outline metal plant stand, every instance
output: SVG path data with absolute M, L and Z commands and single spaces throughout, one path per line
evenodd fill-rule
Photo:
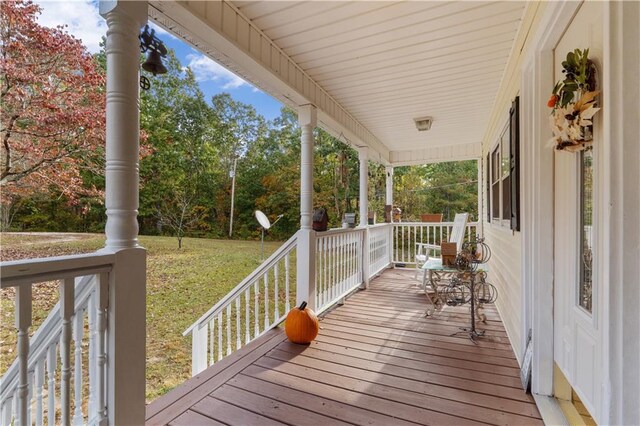
M 472 342 L 476 343 L 475 339 L 479 337 L 484 336 L 485 332 L 484 330 L 476 330 L 476 314 L 477 316 L 476 307 L 476 297 L 475 290 L 476 272 L 471 272 L 470 275 L 469 285 L 470 293 L 470 302 L 471 327 L 460 327 L 460 331 L 451 334 L 452 337 L 461 333 L 467 333 L 469 338 Z
M 490 257 L 490 249 L 481 238 L 474 241 L 464 243 L 461 252 L 456 256 L 455 266 L 444 266 L 440 259 L 431 259 L 422 267 L 425 271 L 423 282 L 425 293 L 431 304 L 427 310 L 426 315 L 432 315 L 435 310 L 440 310 L 443 304 L 450 306 L 456 306 L 469 303 L 471 316 L 470 327 L 461 327 L 459 331 L 451 335 L 457 335 L 465 332 L 471 340 L 476 343 L 475 339 L 484 336 L 485 332 L 476 328 L 477 320 L 486 321 L 486 317 L 482 311 L 483 304 L 492 303 L 497 299 L 497 291 L 495 287 L 486 281 L 486 274 L 488 270 L 486 263 Z M 428 295 L 426 287 L 428 282 L 435 294 L 433 298 Z M 449 279 L 448 284 L 442 286 L 443 275 L 447 275 Z

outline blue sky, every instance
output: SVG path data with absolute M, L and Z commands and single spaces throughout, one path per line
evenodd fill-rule
M 253 105 L 259 113 L 270 120 L 280 116 L 281 103 L 242 79 L 172 35 L 155 26 L 157 35 L 165 44 L 169 48 L 173 49 L 183 66 L 189 66 L 193 71 L 205 96 L 209 99 L 216 94 L 224 92 L 230 93 L 233 98 L 244 103 Z M 36 1 L 42 8 L 43 12 L 39 19 L 41 25 L 52 27 L 58 25 L 67 25 L 67 31 L 84 42 L 90 52 L 95 53 L 99 48 L 99 43 L 102 36 L 106 35 L 106 24 L 98 12 L 97 1 L 83 0 L 53 1 L 41 0 Z

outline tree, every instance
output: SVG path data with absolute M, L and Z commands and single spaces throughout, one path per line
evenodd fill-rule
M 219 169 L 226 175 L 226 182 L 221 186 L 216 198 L 217 203 L 216 216 L 219 229 L 227 229 L 232 214 L 236 217 L 236 212 L 241 211 L 243 204 L 238 204 L 238 209 L 231 213 L 231 189 L 234 166 L 237 160 L 236 181 L 238 196 L 243 192 L 241 185 L 246 180 L 247 172 L 254 168 L 254 163 L 247 157 L 251 152 L 255 153 L 257 146 L 265 147 L 264 141 L 268 133 L 265 118 L 259 115 L 253 106 L 236 101 L 226 92 L 212 97 L 212 128 L 215 134 L 215 144 L 220 155 Z M 251 217 L 255 206 L 255 196 L 249 206 L 244 205 L 246 214 L 248 207 L 249 212 L 247 216 Z M 255 188 L 251 188 L 248 193 L 255 192 Z M 259 182 L 260 177 L 256 176 L 258 180 L 253 182 Z M 261 158 L 253 156 L 258 160 Z M 268 156 L 268 152 L 263 153 Z
M 414 221 L 419 220 L 422 213 L 443 213 L 443 221 L 452 221 L 456 213 L 469 212 L 472 218 L 477 218 L 477 166 L 475 161 L 460 161 L 429 164 L 420 166 L 404 167 L 395 168 L 394 191 L 394 203 L 402 209 L 402 216 L 404 221 Z
M 203 222 L 208 216 L 205 209 L 200 206 L 196 206 L 194 202 L 196 194 L 178 186 L 176 189 L 175 195 L 165 202 L 159 205 L 157 213 L 161 224 L 168 227 L 172 230 L 178 241 L 178 249 L 182 249 L 182 241 L 186 232 L 194 230 L 202 226 Z
M 178 246 L 182 247 L 182 238 L 186 232 L 202 227 L 202 223 L 209 215 L 212 188 L 218 186 L 220 172 L 217 170 L 218 156 L 210 126 L 211 109 L 207 104 L 192 72 L 183 68 L 171 50 L 165 63 L 168 70 L 166 74 L 155 77 L 150 91 L 143 92 L 141 99 L 141 126 L 148 135 L 147 142 L 152 153 L 141 161 L 140 218 L 143 232 L 161 231 L 164 225 L 178 238 Z
M 52 189 L 73 202 L 88 192 L 95 192 L 95 188 L 85 188 L 80 172 L 84 168 L 100 168 L 105 121 L 104 76 L 94 59 L 77 39 L 65 32 L 62 27 L 48 28 L 38 25 L 36 19 L 42 8 L 25 0 L 3 2 L 0 23 L 2 50 L 0 61 L 0 99 L 2 108 L 0 135 L 2 142 L 0 157 L 0 185 L 2 189 L 3 217 L 17 198 Z

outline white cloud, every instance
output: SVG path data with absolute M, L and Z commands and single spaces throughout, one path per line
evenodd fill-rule
M 193 72 L 198 82 L 202 82 L 211 81 L 220 84 L 222 88 L 226 90 L 233 89 L 246 85 L 252 87 L 254 87 L 244 80 L 211 59 L 201 54 L 188 54 L 187 57 L 189 67 Z
M 89 51 L 89 52 L 94 53 L 99 51 L 99 44 L 103 36 L 106 35 L 107 26 L 105 20 L 99 15 L 97 2 L 93 2 L 88 0 L 62 1 L 56 1 L 36 0 L 35 3 L 39 4 L 42 8 L 42 13 L 38 19 L 39 24 L 49 27 L 55 27 L 59 25 L 67 25 L 66 31 L 82 41 Z

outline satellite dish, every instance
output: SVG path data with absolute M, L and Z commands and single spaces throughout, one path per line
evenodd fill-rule
M 260 225 L 266 230 L 268 230 L 271 226 L 271 224 L 268 218 L 262 211 L 258 210 L 255 211 L 255 216 Z

